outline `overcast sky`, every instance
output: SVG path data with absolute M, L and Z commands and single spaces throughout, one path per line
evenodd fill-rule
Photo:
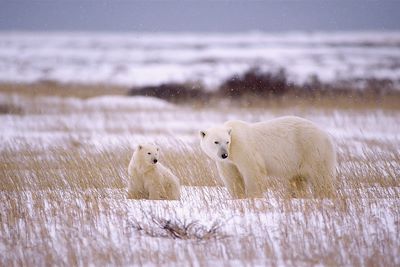
M 114 1 L 96 0 L 90 1 L 54 0 L 48 1 L 26 0 L 0 0 L 0 30 L 69 31 L 178 31 L 189 32 L 193 31 L 234 32 L 257 30 L 268 31 L 324 31 L 369 30 L 400 30 L 400 1 L 378 0 L 374 1 L 360 0 L 338 0 L 334 1 L 322 0 L 274 1 L 270 0 L 260 1 L 162 1 Z

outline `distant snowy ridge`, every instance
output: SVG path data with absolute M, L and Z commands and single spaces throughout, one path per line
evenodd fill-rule
M 0 82 L 32 82 L 47 80 L 65 83 L 104 84 L 114 84 L 128 86 L 156 85 L 166 82 L 200 81 L 210 88 L 214 88 L 227 78 L 234 74 L 240 74 L 252 67 L 259 67 L 264 70 L 287 69 L 291 81 L 304 82 L 312 75 L 317 75 L 322 81 L 332 81 L 338 79 L 379 78 L 391 79 L 398 82 L 400 78 L 400 32 L 386 32 L 288 33 L 269 33 L 257 32 L 230 34 L 190 33 L 126 33 L 122 34 L 100 33 L 41 33 L 1 32 L 0 37 Z

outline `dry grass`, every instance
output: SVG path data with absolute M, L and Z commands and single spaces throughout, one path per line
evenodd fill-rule
M 0 156 L 0 173 L 3 178 L 0 187 L 0 191 L 19 191 L 28 190 L 59 189 L 118 188 L 125 188 L 127 184 L 126 171 L 133 150 L 127 146 L 109 150 L 78 147 L 71 145 L 64 147 L 56 147 L 49 149 L 35 149 L 27 145 L 17 151 L 10 149 L 2 150 Z M 209 159 L 202 155 L 199 147 L 193 148 L 176 139 L 166 146 L 160 143 L 163 154 L 163 162 L 172 169 L 175 174 L 179 177 L 183 185 L 193 185 L 198 186 L 202 185 L 213 186 L 217 185 L 216 176 L 216 168 Z M 177 149 L 170 149 L 171 145 Z M 30 179 L 25 179 L 28 174 Z
M 97 117 L 93 110 L 75 110 L 79 116 L 93 116 L 93 120 L 104 119 L 105 131 L 93 130 L 96 134 L 118 136 L 124 141 L 114 146 L 95 146 L 70 134 L 77 132 L 83 136 L 92 133 L 89 124 L 82 128 L 75 126 L 64 127 L 56 122 L 71 111 L 67 105 L 50 111 L 43 110 L 37 122 L 47 119 L 37 128 L 35 124 L 26 130 L 53 135 L 65 133 L 67 138 L 47 145 L 28 135 L 13 139 L 16 143 L 3 143 L 0 152 L 0 266 L 87 265 L 173 265 L 228 266 L 232 265 L 261 266 L 399 266 L 400 228 L 400 151 L 396 125 L 365 125 L 364 130 L 367 136 L 371 129 L 380 128 L 395 137 L 369 138 L 361 134 L 353 138 L 335 138 L 339 157 L 337 195 L 334 199 L 289 198 L 280 182 L 272 179 L 264 199 L 231 200 L 226 190 L 221 187 L 214 164 L 202 154 L 197 143 L 172 138 L 168 130 L 154 129 L 156 134 L 168 139 L 157 139 L 163 152 L 161 161 L 172 169 L 185 185 L 181 201 L 135 201 L 126 199 L 126 170 L 132 151 L 132 144 L 124 140 L 125 127 L 117 128 L 111 122 L 118 122 L 115 110 L 101 110 L 102 117 Z M 322 117 L 321 121 L 332 119 L 334 127 L 345 131 L 363 124 L 364 115 L 377 110 L 371 109 L 334 120 L 335 111 L 323 109 L 319 111 L 303 108 L 300 113 L 306 116 L 315 111 Z M 250 120 L 264 119 L 265 110 L 230 107 L 230 114 L 238 114 Z M 128 132 L 147 133 L 146 126 L 127 126 Z M 24 115 L 1 115 L 0 120 L 24 120 Z M 163 124 L 168 116 L 160 112 L 151 124 Z M 199 108 L 194 113 L 199 114 L 197 118 L 208 117 L 210 110 Z M 141 110 L 123 110 L 128 114 L 121 119 L 133 118 Z M 214 116 L 227 109 L 212 109 Z M 171 112 L 174 120 L 181 120 L 181 116 Z M 396 121 L 397 112 L 388 114 Z M 7 131 L 2 130 L 1 134 L 5 141 Z M 15 123 L 12 130 L 16 131 L 20 124 Z M 197 132 L 182 132 L 194 136 Z M 41 103 L 31 101 L 35 106 Z M 298 110 L 294 108 L 284 113 Z
M 115 151 L 100 151 L 92 152 L 70 148 L 53 150 L 41 153 L 28 149 L 14 153 L 10 151 L 1 153 L 1 216 L 0 241 L 6 252 L 1 258 L 1 265 L 64 265 L 143 264 L 151 263 L 156 265 L 197 263 L 203 265 L 218 261 L 228 264 L 240 263 L 274 265 L 283 262 L 287 265 L 339 265 L 396 266 L 399 262 L 398 254 L 399 242 L 398 236 L 393 236 L 400 230 L 398 222 L 400 189 L 398 155 L 394 149 L 383 155 L 365 155 L 359 159 L 347 154 L 341 156 L 339 170 L 338 198 L 330 200 L 302 199 L 287 199 L 278 182 L 262 200 L 230 201 L 226 191 L 216 188 L 199 187 L 195 189 L 185 188 L 182 201 L 176 203 L 144 201 L 131 202 L 125 199 L 126 166 L 129 158 L 128 150 L 123 147 Z M 183 182 L 188 185 L 215 184 L 215 171 L 207 167 L 204 157 L 192 155 L 190 169 L 185 162 L 173 158 L 184 158 L 190 150 L 181 143 L 179 151 L 168 154 L 168 165 L 182 177 L 191 177 Z M 191 178 L 197 175 L 202 178 L 198 181 Z M 381 159 L 382 165 L 376 164 L 377 157 Z
M 121 86 L 101 85 L 103 84 L 95 85 L 69 84 L 65 84 L 54 82 L 48 81 L 46 82 L 41 82 L 30 84 L 4 83 L 0 84 L 0 92 L 10 94 L 17 94 L 30 97 L 43 96 L 71 97 L 75 97 L 83 99 L 87 99 L 87 98 L 105 95 L 126 95 L 129 89 Z
M 392 95 L 377 96 L 359 95 L 320 95 L 311 97 L 307 96 L 297 96 L 289 93 L 284 95 L 269 98 L 265 97 L 245 96 L 237 99 L 227 98 L 212 98 L 205 102 L 203 101 L 189 101 L 187 105 L 191 107 L 202 109 L 211 107 L 220 108 L 222 104 L 228 108 L 232 106 L 236 108 L 239 107 L 248 110 L 264 108 L 270 110 L 291 110 L 295 109 L 307 111 L 310 109 L 322 109 L 326 111 L 341 109 L 339 110 L 368 110 L 372 109 L 395 110 L 400 110 L 400 93 L 395 93 Z
M 223 101 L 228 105 L 232 105 L 248 109 L 255 108 L 283 109 L 295 107 L 308 109 L 309 107 L 336 109 L 336 108 L 347 109 L 369 109 L 373 108 L 390 109 L 400 110 L 400 94 L 396 91 L 392 91 L 391 94 L 381 95 L 355 94 L 319 95 L 312 96 L 304 95 L 297 95 L 290 93 L 275 97 L 250 96 L 245 96 L 235 99 L 228 97 L 223 97 L 205 98 L 199 96 L 185 97 L 178 103 L 200 108 L 209 107 L 219 107 Z M 27 97 L 49 96 L 64 97 L 71 97 L 83 99 L 107 95 L 128 95 L 130 89 L 120 86 L 93 85 L 71 84 L 64 84 L 52 82 L 42 82 L 31 84 L 0 84 L 0 92 L 8 95 L 15 94 Z M 0 105 L 0 114 L 5 113 L 9 110 L 19 113 L 23 112 L 23 107 L 17 106 L 9 106 L 2 108 Z

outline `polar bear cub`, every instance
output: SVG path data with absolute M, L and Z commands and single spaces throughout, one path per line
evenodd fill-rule
M 329 134 L 324 131 L 308 120 L 293 116 L 287 116 L 264 122 L 254 123 L 249 123 L 241 121 L 229 121 L 221 125 L 200 132 L 202 150 L 212 159 L 216 162 L 217 168 L 225 186 L 234 198 L 261 197 L 267 180 L 273 177 L 280 179 L 287 188 L 292 196 L 293 186 L 300 191 L 306 192 L 310 186 L 315 197 L 330 197 L 334 191 L 333 186 L 336 168 L 336 155 L 334 146 Z
M 157 146 L 149 144 L 143 144 L 138 146 L 134 152 L 128 167 L 129 182 L 128 193 L 128 198 L 135 199 L 169 200 L 180 200 L 180 183 L 178 178 L 167 168 L 160 163 L 159 162 L 159 154 L 160 150 Z

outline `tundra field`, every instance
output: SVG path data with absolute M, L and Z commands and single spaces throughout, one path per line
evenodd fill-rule
M 0 95 L 0 266 L 82 266 L 129 265 L 154 266 L 400 266 L 400 109 L 396 101 L 389 105 L 363 104 L 337 106 L 339 100 L 325 104 L 295 101 L 289 103 L 268 101 L 250 108 L 224 101 L 213 105 L 175 105 L 155 98 L 114 96 L 75 97 L 71 96 L 35 96 L 15 91 L 4 90 Z M 337 149 L 338 161 L 336 189 L 337 195 L 334 199 L 289 198 L 280 181 L 272 178 L 268 181 L 265 197 L 261 199 L 232 200 L 221 184 L 214 164 L 200 150 L 198 131 L 230 119 L 238 119 L 253 122 L 290 114 L 301 116 L 313 121 L 332 134 Z M 126 198 L 127 168 L 134 147 L 141 142 L 156 142 L 162 149 L 161 162 L 172 169 L 183 185 L 181 201 L 164 201 L 130 200 Z

